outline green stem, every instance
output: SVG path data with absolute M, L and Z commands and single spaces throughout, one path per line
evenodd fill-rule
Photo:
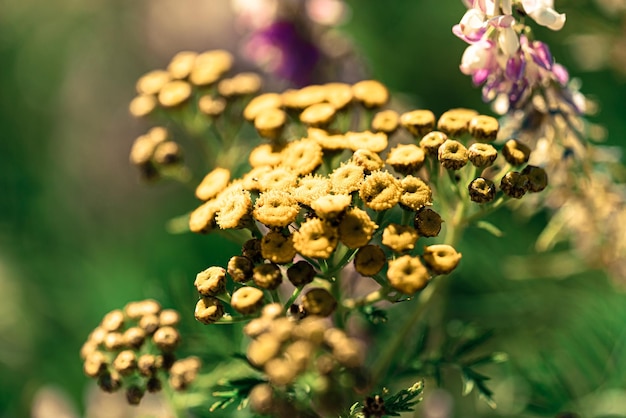
M 299 287 L 295 288 L 291 296 L 290 297 L 284 305 L 284 311 L 287 312 L 298 297 L 302 291 L 302 287 Z

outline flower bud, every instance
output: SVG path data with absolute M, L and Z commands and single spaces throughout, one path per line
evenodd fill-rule
M 458 170 L 467 164 L 468 160 L 468 150 L 464 145 L 457 141 L 448 139 L 438 148 L 438 160 L 445 169 Z
M 112 364 L 113 368 L 122 375 L 125 376 L 131 374 L 136 368 L 137 364 L 137 360 L 135 352 L 131 350 L 124 350 L 119 353 L 114 360 Z
M 497 136 L 499 128 L 499 124 L 497 119 L 493 117 L 484 115 L 479 115 L 472 118 L 469 123 L 468 128 L 470 135 L 471 135 L 478 140 L 491 141 L 495 140 Z
M 238 288 L 233 294 L 231 300 L 231 306 L 238 312 L 244 315 L 248 315 L 257 312 L 263 305 L 264 294 L 262 290 L 249 286 Z
M 194 284 L 198 292 L 203 296 L 214 296 L 223 293 L 225 289 L 226 279 L 226 270 L 221 267 L 209 267 L 209 268 L 197 274 Z
M 256 285 L 262 288 L 272 290 L 276 289 L 282 282 L 282 273 L 279 267 L 272 263 L 270 264 L 261 264 L 254 267 L 253 274 L 253 280 Z
M 473 202 L 480 203 L 485 203 L 493 201 L 495 197 L 496 190 L 495 186 L 492 181 L 481 177 L 478 177 L 471 182 L 468 186 L 469 194 L 470 198 Z
M 545 189 L 548 183 L 548 177 L 546 171 L 542 168 L 530 165 L 528 165 L 522 170 L 521 174 L 526 176 L 528 179 L 528 184 L 529 192 L 539 192 Z
M 509 139 L 505 144 L 504 148 L 502 149 L 502 153 L 506 160 L 508 162 L 512 165 L 521 165 L 527 162 L 530 156 L 531 151 L 529 147 L 522 143 L 514 139 Z
M 456 251 L 451 245 L 438 244 L 425 247 L 423 257 L 425 262 L 432 272 L 436 274 L 447 274 L 453 271 L 457 266 L 461 258 L 461 254 L 456 252 Z
M 419 109 L 403 113 L 400 117 L 400 124 L 406 129 L 415 137 L 421 137 L 432 131 L 435 125 L 435 117 L 432 111 L 424 109 Z
M 430 277 L 429 273 L 422 263 L 419 258 L 405 255 L 389 262 L 389 268 L 387 272 L 387 277 L 391 286 L 396 290 L 407 295 L 411 295 L 424 288 L 427 284 Z
M 505 174 L 500 183 L 500 188 L 507 196 L 519 199 L 529 190 L 529 181 L 527 176 L 519 173 L 511 171 Z
M 427 134 L 421 139 L 419 143 L 420 147 L 424 150 L 427 155 L 433 156 L 437 156 L 439 147 L 448 139 L 447 135 L 445 133 L 438 131 L 432 131 Z
M 162 327 L 155 332 L 153 336 L 153 341 L 157 347 L 161 350 L 166 352 L 170 352 L 174 350 L 180 341 L 180 334 L 175 328 L 171 327 Z
M 235 282 L 242 283 L 247 281 L 252 278 L 254 266 L 252 262 L 249 257 L 243 256 L 233 256 L 229 261 L 227 267 L 228 273 Z M 260 243 L 260 240 L 256 240 L 254 241 Z
M 222 318 L 224 314 L 224 310 L 223 306 L 219 300 L 211 297 L 203 297 L 197 302 L 194 313 L 195 318 L 199 321 L 205 324 L 211 324 Z
M 474 166 L 479 168 L 491 166 L 497 157 L 497 150 L 493 146 L 489 144 L 479 143 L 474 143 L 469 147 L 468 152 L 468 157 L 470 161 Z
M 307 315 L 328 316 L 334 311 L 337 305 L 337 301 L 335 299 L 326 289 L 320 288 L 314 288 L 305 293 L 302 298 L 302 305 Z
M 427 207 L 423 207 L 417 211 L 414 220 L 414 226 L 420 236 L 429 237 L 435 237 L 439 235 L 443 221 L 441 217 L 438 213 L 431 209 Z
M 375 275 L 382 270 L 387 260 L 383 250 L 379 247 L 375 245 L 365 245 L 358 250 L 354 259 L 355 270 L 364 276 L 370 277 Z
M 291 266 L 287 269 L 287 276 L 289 280 L 294 286 L 299 287 L 303 286 L 312 282 L 315 277 L 316 272 L 312 265 L 304 260 L 300 260 Z

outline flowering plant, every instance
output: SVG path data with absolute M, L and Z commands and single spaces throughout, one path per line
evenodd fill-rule
M 254 72 L 235 72 L 234 55 L 224 50 L 176 53 L 164 70 L 153 70 L 139 78 L 130 108 L 132 115 L 159 123 L 134 141 L 129 158 L 146 180 L 170 179 L 190 186 L 199 202 L 168 224 L 170 231 L 206 234 L 206 240 L 231 240 L 240 249 L 221 265 L 212 262 L 191 278 L 198 296 L 192 304 L 195 319 L 206 327 L 233 326 L 232 355 L 215 374 L 201 367 L 202 352 L 178 361 L 173 353 L 182 340 L 176 327 L 181 315 L 148 299 L 108 313 L 81 349 L 85 371 L 104 391 L 124 390 L 129 403 L 139 404 L 145 392 L 175 389 L 174 404 L 196 412 L 249 408 L 255 415 L 381 417 L 410 412 L 451 367 L 457 371 L 463 394 L 476 393 L 491 407 L 497 405 L 483 369 L 505 362 L 507 355 L 487 345 L 491 333 L 474 324 L 449 322 L 437 316 L 437 305 L 446 300 L 446 290 L 468 256 L 458 250 L 469 228 L 481 229 L 500 237 L 503 232 L 486 217 L 500 208 L 549 207 L 561 219 L 571 203 L 589 198 L 584 187 L 576 187 L 563 205 L 555 204 L 572 185 L 598 180 L 591 146 L 585 135 L 586 98 L 574 88 L 564 67 L 555 63 L 547 44 L 535 40 L 525 17 L 552 30 L 562 29 L 566 16 L 555 11 L 551 1 L 477 0 L 465 3 L 468 9 L 452 33 L 469 44 L 461 59 L 460 71 L 482 87 L 482 96 L 502 118 L 455 106 L 438 117 L 430 110 L 401 104 L 383 83 L 372 79 L 306 85 L 312 74 L 301 69 L 316 64 L 320 52 L 285 20 L 265 19 L 248 40 L 247 48 L 277 65 L 265 68 L 297 85 L 280 91 L 264 91 L 264 78 Z M 199 162 L 189 163 L 182 157 L 183 137 L 199 150 Z M 544 232 L 542 246 L 554 245 L 552 234 Z M 574 173 L 573 167 L 582 167 L 584 176 Z M 609 265 L 619 257 L 606 257 Z M 453 325 L 454 332 L 440 332 Z M 611 215 L 623 217 L 623 209 Z

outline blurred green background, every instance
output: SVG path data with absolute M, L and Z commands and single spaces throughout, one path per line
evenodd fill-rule
M 87 335 L 105 313 L 132 300 L 152 297 L 183 312 L 192 350 L 208 341 L 216 341 L 233 331 L 207 329 L 194 322 L 191 314 L 195 300 L 192 279 L 197 271 L 214 264 L 223 264 L 237 249 L 201 236 L 167 234 L 165 221 L 186 212 L 196 204 L 188 192 L 173 184 L 141 185 L 127 158 L 132 140 L 148 126 L 131 119 L 127 111 L 137 77 L 150 69 L 163 67 L 175 52 L 185 49 L 238 48 L 228 3 L 193 0 L 89 1 L 9 1 L 0 4 L 0 418 L 29 416 L 34 394 L 43 386 L 52 385 L 63 390 L 81 415 L 85 407 L 86 382 L 77 353 Z M 514 398 L 501 400 L 502 409 L 489 412 L 469 401 L 457 404 L 457 416 L 525 416 L 520 409 L 530 402 L 538 415 L 553 416 L 568 409 L 584 416 L 626 416 L 626 295 L 616 290 L 601 271 L 587 271 L 564 277 L 511 280 L 509 264 L 532 252 L 533 240 L 545 222 L 545 213 L 528 220 L 501 213 L 492 220 L 506 232 L 506 245 L 482 231 L 469 231 L 462 246 L 464 268 L 454 281 L 444 315 L 497 330 L 492 348 L 510 353 L 512 358 L 493 385 Z M 438 114 L 451 107 L 472 107 L 487 112 L 469 79 L 457 70 L 465 45 L 449 31 L 465 12 L 461 1 L 405 0 L 352 0 L 352 19 L 343 27 L 365 57 L 371 73 L 416 106 L 428 107 Z M 606 15 L 590 0 L 557 1 L 556 8 L 569 16 L 563 32 L 538 31 L 538 37 L 548 42 L 557 60 L 582 82 L 582 91 L 597 99 L 601 112 L 593 119 L 608 130 L 607 143 L 623 148 L 626 144 L 626 86 L 624 74 L 609 66 L 587 72 L 576 59 L 574 35 L 601 31 L 611 37 L 624 35 L 624 17 Z M 229 354 L 220 343 L 212 359 Z

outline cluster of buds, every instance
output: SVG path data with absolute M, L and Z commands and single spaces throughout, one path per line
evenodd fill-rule
M 289 393 L 297 382 L 309 387 L 313 398 L 327 399 L 363 383 L 361 367 L 364 360 L 364 347 L 360 341 L 349 337 L 341 330 L 330 325 L 329 321 L 317 316 L 309 316 L 301 320 L 297 316 L 285 317 L 282 305 L 274 303 L 265 306 L 260 317 L 249 322 L 244 329 L 244 333 L 252 339 L 247 350 L 247 359 L 252 366 L 262 371 L 267 378 L 267 382 L 256 385 L 250 393 L 250 405 L 255 412 L 277 416 L 287 416 L 286 412 L 298 407 L 287 401 Z
M 173 352 L 180 343 L 180 336 L 176 327 L 180 319 L 179 313 L 171 309 L 162 309 L 159 303 L 150 299 L 127 304 L 123 310 L 117 309 L 106 314 L 99 325 L 91 333 L 81 349 L 80 355 L 84 361 L 84 371 L 86 375 L 97 380 L 98 386 L 106 392 L 114 392 L 122 388 L 126 390 L 126 397 L 129 404 L 135 405 L 139 404 L 145 392 L 157 392 L 161 390 L 163 380 L 169 377 L 169 385 L 176 390 L 184 390 L 195 378 L 200 366 L 200 361 L 196 356 L 177 360 Z
M 259 75 L 249 72 L 242 72 L 229 76 L 233 66 L 233 57 L 229 52 L 222 50 L 211 50 L 204 52 L 183 51 L 176 54 L 168 64 L 165 70 L 159 69 L 150 71 L 139 78 L 136 84 L 137 96 L 132 99 L 129 108 L 131 114 L 138 118 L 148 118 L 170 126 L 175 126 L 177 130 L 200 142 L 197 147 L 206 150 L 207 158 L 214 160 L 226 149 L 233 148 L 232 140 L 233 132 L 238 127 L 230 125 L 233 109 L 238 109 L 260 90 L 262 81 Z M 190 174 L 182 165 L 182 154 L 180 145 L 171 139 L 171 133 L 162 127 L 157 126 L 135 140 L 131 152 L 130 161 L 139 168 L 142 178 L 153 179 L 162 176 L 188 180 Z
M 388 102 L 389 94 L 385 86 L 372 79 L 351 85 L 335 83 L 276 93 L 266 93 L 252 99 L 243 112 L 244 117 L 254 125 L 261 136 L 270 142 L 252 149 L 249 160 L 252 169 L 240 178 L 232 179 L 229 169 L 217 168 L 208 173 L 196 188 L 196 197 L 205 202 L 190 214 L 189 226 L 192 231 L 202 233 L 217 229 L 248 229 L 254 237 L 243 246 L 242 255 L 231 259 L 226 269 L 214 266 L 198 274 L 195 284 L 202 298 L 196 307 L 196 317 L 203 323 L 217 322 L 225 314 L 224 301 L 241 316 L 256 314 L 283 282 L 285 275 L 298 291 L 305 287 L 301 303 L 304 314 L 327 316 L 339 310 L 340 317 L 357 304 L 373 303 L 380 299 L 396 300 L 399 294 L 412 295 L 424 288 L 433 276 L 453 272 L 462 256 L 451 246 L 443 244 L 416 246 L 418 239 L 436 237 L 441 230 L 442 218 L 431 208 L 433 195 L 424 164 L 427 150 L 434 145 L 428 138 L 415 145 L 415 136 L 427 136 L 436 124 L 431 111 L 413 111 L 399 115 L 395 129 L 389 123 L 394 112 L 389 110 L 374 116 L 371 130 L 350 130 L 370 121 L 364 115 L 373 116 L 376 110 Z M 332 288 L 337 287 L 341 274 L 350 262 L 361 276 L 373 278 L 381 286 L 377 293 L 358 300 L 337 300 Z M 390 139 L 400 125 L 409 144 L 399 144 L 388 151 Z M 442 143 L 442 161 L 452 162 L 444 133 L 433 133 Z M 291 141 L 300 132 L 306 136 Z M 233 290 L 232 297 L 225 289 Z

